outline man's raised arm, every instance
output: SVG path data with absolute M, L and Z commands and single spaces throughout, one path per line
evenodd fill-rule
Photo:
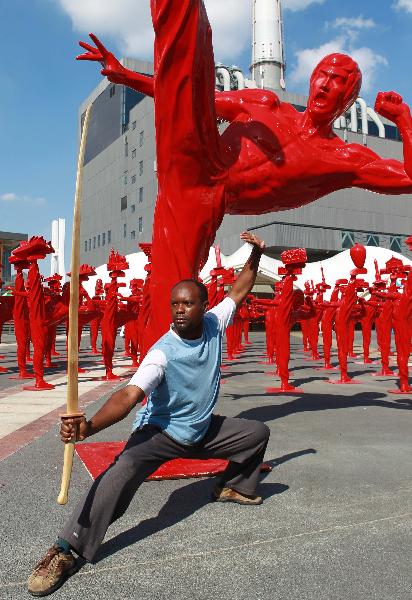
M 377 96 L 375 107 L 376 112 L 395 123 L 399 130 L 403 141 L 404 163 L 394 159 L 383 159 L 369 149 L 358 147 L 358 151 L 364 164 L 358 168 L 353 185 L 357 187 L 362 187 L 372 191 L 393 194 L 412 193 L 412 119 L 409 107 L 403 101 L 401 96 L 394 92 L 380 92 Z
M 265 242 L 253 234 L 244 231 L 240 236 L 243 241 L 248 243 L 253 246 L 250 256 L 232 287 L 232 288 L 228 295 L 235 302 L 237 306 L 240 306 L 253 287 L 256 279 L 259 264 L 262 253 L 265 247 Z
M 86 60 L 98 62 L 103 66 L 101 73 L 109 79 L 112 83 L 124 85 L 150 97 L 154 97 L 154 78 L 149 76 L 138 73 L 125 68 L 112 53 L 108 51 L 98 38 L 90 32 L 90 36 L 96 47 L 94 47 L 87 43 L 80 41 L 79 45 L 87 51 L 87 52 L 77 56 L 77 60 Z

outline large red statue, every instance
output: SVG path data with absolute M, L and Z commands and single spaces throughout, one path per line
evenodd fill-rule
M 257 214 L 300 207 L 339 189 L 357 187 L 388 194 L 412 192 L 412 120 L 409 109 L 400 96 L 392 92 L 378 94 L 376 108 L 380 114 L 396 123 L 404 140 L 405 164 L 391 159 L 382 159 L 370 149 L 361 145 L 344 143 L 333 131 L 333 121 L 348 109 L 358 95 L 361 84 L 361 74 L 357 65 L 348 55 L 332 54 L 324 58 L 315 69 L 311 78 L 307 109 L 302 114 L 289 104 L 280 101 L 275 92 L 259 89 L 215 93 L 215 72 L 211 30 L 202 0 L 151 0 L 151 6 L 155 37 L 154 78 L 128 70 L 92 35 L 96 47 L 80 42 L 86 51 L 79 59 L 98 61 L 104 66 L 102 72 L 112 83 L 123 84 L 154 98 L 157 150 L 158 195 L 154 221 L 151 283 L 150 290 L 151 304 L 150 323 L 145 332 L 146 348 L 169 328 L 168 298 L 172 285 L 183 278 L 196 277 L 206 258 L 224 214 Z M 217 127 L 217 116 L 231 123 L 221 137 Z

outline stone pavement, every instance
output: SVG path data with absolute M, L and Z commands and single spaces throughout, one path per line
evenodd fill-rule
M 264 374 L 273 368 L 260 364 L 264 346 L 263 333 L 252 333 L 253 345 L 224 372 L 217 413 L 264 421 L 272 430 L 266 458 L 274 470 L 263 478 L 259 491 L 265 502 L 257 507 L 210 503 L 209 498 L 214 481 L 206 479 L 143 483 L 125 516 L 110 527 L 95 564 L 87 564 L 53 596 L 56 600 L 80 598 L 129 600 L 206 600 L 225 597 L 236 600 L 408 600 L 412 597 L 411 561 L 412 489 L 411 397 L 387 395 L 386 389 L 394 387 L 395 379 L 370 377 L 377 365 L 350 364 L 358 385 L 344 386 L 327 384 L 328 374 L 319 370 L 299 352 L 300 338 L 293 336 L 293 381 L 305 389 L 305 395 L 293 396 L 267 394 L 264 388 L 275 385 L 275 378 Z M 26 579 L 36 561 L 51 544 L 73 506 L 91 481 L 79 460 L 75 463 L 68 506 L 62 507 L 55 503 L 61 479 L 62 453 L 56 414 L 42 433 L 0 462 L 0 507 L 2 519 L 0 582 L 0 598 L 17 600 L 26 597 Z M 126 420 L 95 436 L 95 441 L 127 439 L 133 418 L 131 414 Z M 86 413 L 93 414 L 103 401 L 104 397 L 87 405 Z M 103 385 L 95 395 L 105 392 Z

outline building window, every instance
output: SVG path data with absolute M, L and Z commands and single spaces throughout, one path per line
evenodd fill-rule
M 88 244 L 88 251 L 91 251 L 91 239 L 89 239 Z
M 132 149 L 131 158 L 135 158 L 136 156 L 136 149 L 134 149 L 136 148 Z
M 87 243 L 87 239 L 84 244 L 85 244 L 85 252 L 87 252 L 87 247 L 88 247 Z
M 96 247 L 96 236 L 94 236 L 93 241 L 93 249 L 97 248 Z
M 127 236 L 127 225 L 128 224 L 124 223 L 123 228 L 123 233 L 125 239 Z
M 143 201 L 143 187 L 140 187 L 139 190 L 139 203 L 142 203 Z
M 141 131 L 139 134 L 139 146 L 142 147 L 144 142 L 144 131 Z
M 366 245 L 369 246 L 379 247 L 379 235 L 369 234 L 367 236 Z
M 100 234 L 98 234 L 97 239 L 97 244 L 99 248 L 100 246 L 100 236 L 101 238 Z
M 133 184 L 136 183 L 136 175 L 134 174 L 131 179 L 131 183 Z
M 133 213 L 135 212 L 136 208 L 135 204 L 132 204 L 130 207 L 130 212 Z
M 107 241 L 109 245 L 111 242 L 111 230 L 108 230 L 107 235 Z
M 128 140 L 126 135 L 125 138 L 125 144 L 124 149 L 125 157 L 128 157 Z
M 141 217 L 139 217 L 138 222 L 138 229 L 139 233 L 142 233 L 143 231 L 143 218 Z
M 401 253 L 401 238 L 398 236 L 390 236 L 390 250 L 400 253 Z
M 127 208 L 127 195 L 121 198 L 121 211 L 126 210 Z
M 342 238 L 342 248 L 345 249 L 350 249 L 354 244 L 354 232 L 352 231 L 343 231 L 341 232 Z
M 116 91 L 115 85 L 112 85 L 109 92 L 110 98 L 114 96 Z
M 105 240 L 106 234 L 104 233 L 102 233 L 102 246 L 105 246 Z
M 131 230 L 130 236 L 132 240 L 133 238 L 133 241 L 136 237 L 136 233 L 134 229 L 132 232 Z
M 143 174 L 143 161 L 140 161 L 139 164 L 139 175 L 142 176 Z
M 128 182 L 128 171 L 126 171 L 128 170 L 124 171 L 123 180 L 124 184 L 126 185 Z
M 133 130 L 136 129 L 136 125 L 137 123 L 138 122 L 134 121 L 132 123 L 132 128 Z

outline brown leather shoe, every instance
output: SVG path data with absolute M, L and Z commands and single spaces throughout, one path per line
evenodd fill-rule
M 212 495 L 213 500 L 217 502 L 232 502 L 244 505 L 259 505 L 263 503 L 263 499 L 259 496 L 253 495 L 248 495 L 242 494 L 230 488 L 226 487 L 220 488 L 221 487 L 216 487 Z
M 36 566 L 28 581 L 28 590 L 31 595 L 38 597 L 49 595 L 55 591 L 65 582 L 67 578 L 74 574 L 78 569 L 78 565 L 74 556 L 70 553 L 63 553 L 60 548 L 56 546 L 52 546 Z

